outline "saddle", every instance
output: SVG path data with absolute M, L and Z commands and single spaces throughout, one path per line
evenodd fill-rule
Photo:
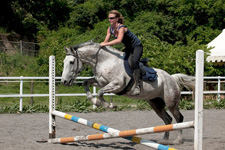
M 157 72 L 152 68 L 148 66 L 148 63 L 149 59 L 145 58 L 144 58 L 139 61 L 139 65 L 141 72 L 141 80 L 149 82 L 153 82 L 157 80 Z M 121 91 L 115 94 L 119 95 L 123 95 L 124 94 L 131 89 L 134 83 L 133 72 L 131 65 L 131 60 L 129 56 L 130 55 L 125 55 L 124 60 L 124 65 L 126 72 L 131 78 L 129 82 L 125 88 Z
M 152 68 L 148 66 L 148 62 L 149 60 L 148 58 L 144 58 L 140 60 L 139 63 L 139 67 L 141 71 L 141 80 L 146 81 L 148 81 L 153 82 L 157 80 L 157 72 Z M 124 61 L 124 66 L 127 74 L 131 77 L 133 77 L 133 70 L 131 66 L 131 60 L 129 56 L 125 56 Z

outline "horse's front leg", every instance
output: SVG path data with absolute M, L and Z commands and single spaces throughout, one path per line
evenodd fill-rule
M 100 100 L 101 101 L 104 108 L 113 108 L 117 107 L 111 102 L 111 103 L 106 102 L 104 98 L 103 97 L 104 93 L 114 93 L 120 89 L 121 87 L 122 86 L 117 83 L 119 82 L 110 82 L 110 83 L 103 87 L 104 88 L 99 89 L 97 94 Z
M 98 86 L 98 82 L 94 79 L 96 78 L 89 78 L 91 79 L 84 80 L 83 85 L 84 88 L 86 92 L 87 98 L 89 100 L 95 105 L 98 107 L 101 105 L 101 101 L 97 98 L 93 96 L 89 88 L 89 85 Z

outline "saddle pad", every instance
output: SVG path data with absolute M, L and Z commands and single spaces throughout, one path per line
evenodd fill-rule
M 147 81 L 151 81 L 152 82 L 157 80 L 157 73 L 153 68 L 144 66 L 146 73 L 143 77 L 142 75 L 142 80 Z
M 153 68 L 145 66 L 143 66 L 143 67 L 139 69 L 144 70 L 145 70 L 145 74 L 141 76 L 141 80 L 145 81 L 149 81 L 154 82 L 156 79 L 157 81 L 157 73 Z M 125 56 L 124 61 L 124 66 L 127 74 L 131 77 L 134 77 L 132 76 L 133 72 L 133 71 L 130 65 L 129 66 L 128 57 Z

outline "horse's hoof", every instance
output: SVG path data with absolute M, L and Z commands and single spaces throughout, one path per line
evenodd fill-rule
M 117 106 L 112 103 L 110 103 L 109 106 L 110 109 L 117 108 Z
M 131 94 L 131 96 L 136 96 L 140 94 L 140 87 L 137 86 L 137 88 L 136 86 Z
M 165 145 L 169 145 L 173 143 L 174 142 L 164 139 L 160 139 L 162 140 L 156 140 L 156 144 L 157 143 Z
M 173 141 L 174 146 L 175 145 L 178 145 L 183 143 L 183 139 L 181 138 L 177 138 L 177 139 Z
M 177 139 L 173 141 L 172 140 L 168 140 L 162 139 L 164 140 L 157 140 L 156 144 L 157 143 L 159 143 L 165 145 L 178 145 L 183 143 L 183 140 L 181 139 Z
M 101 105 L 101 102 L 98 98 L 94 97 L 91 99 L 91 100 L 93 104 L 97 106 L 98 107 L 102 106 Z
M 114 103 L 103 102 L 102 104 L 103 108 L 108 108 L 112 109 L 118 107 L 113 104 Z
M 102 104 L 103 109 L 104 108 L 109 108 L 110 105 L 108 104 L 110 103 L 104 102 Z

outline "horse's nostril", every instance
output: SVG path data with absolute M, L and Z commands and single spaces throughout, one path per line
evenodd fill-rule
M 67 82 L 65 79 L 63 83 L 66 84 Z

